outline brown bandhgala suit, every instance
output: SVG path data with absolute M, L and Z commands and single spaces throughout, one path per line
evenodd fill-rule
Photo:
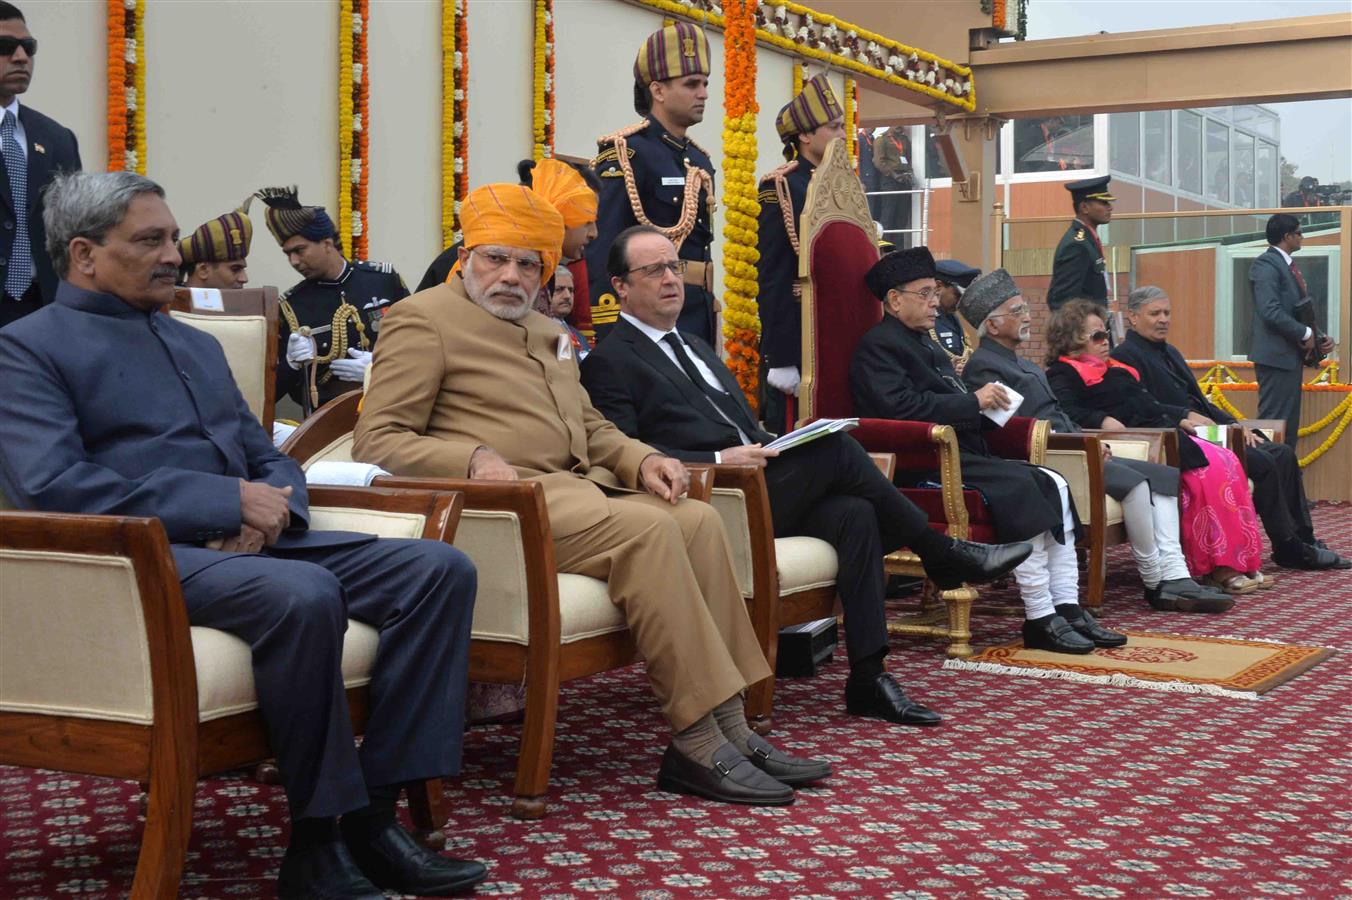
M 640 463 L 656 450 L 623 434 L 593 408 L 580 382 L 577 364 L 557 323 L 533 311 L 517 322 L 499 319 L 471 301 L 459 276 L 399 302 L 383 320 L 368 390 L 355 432 L 354 457 L 401 475 L 467 478 L 471 455 L 482 445 L 502 455 L 521 477 L 543 484 L 559 570 L 607 580 L 611 599 L 622 608 L 664 713 L 677 731 L 691 725 L 718 704 L 771 673 L 756 640 L 734 573 L 727 537 L 717 513 L 709 505 L 684 498 L 674 506 L 640 489 Z

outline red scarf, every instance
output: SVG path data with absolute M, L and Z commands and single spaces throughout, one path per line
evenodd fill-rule
M 1093 386 L 1103 381 L 1110 368 L 1118 368 L 1126 370 L 1139 382 L 1140 378 L 1138 372 L 1134 367 L 1120 362 L 1109 357 L 1106 361 L 1090 355 L 1083 355 L 1078 357 L 1061 356 L 1058 360 L 1071 366 L 1080 376 L 1087 386 Z

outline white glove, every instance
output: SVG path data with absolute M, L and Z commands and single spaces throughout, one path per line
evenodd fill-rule
M 332 361 L 329 365 L 330 370 L 335 377 L 343 381 L 361 383 L 364 379 L 366 369 L 371 363 L 372 353 L 351 347 L 348 351 L 349 359 L 340 359 Z
M 294 332 L 289 335 L 286 352 L 286 360 L 292 369 L 299 369 L 303 363 L 311 361 L 315 358 L 315 344 L 313 339 Z
M 771 368 L 767 374 L 767 380 L 771 386 L 784 393 L 797 396 L 800 382 L 800 374 L 797 367 L 787 367 Z

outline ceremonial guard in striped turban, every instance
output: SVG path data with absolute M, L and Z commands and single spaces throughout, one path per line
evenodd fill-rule
M 389 263 L 346 259 L 335 225 L 323 207 L 301 205 L 295 187 L 263 189 L 256 194 L 266 205 L 265 222 L 293 268 L 304 277 L 281 297 L 277 394 L 287 393 L 301 405 L 305 415 L 339 394 L 360 388 L 387 307 L 409 294 L 403 280 Z
M 179 272 L 181 285 L 196 288 L 235 289 L 242 288 L 248 283 L 247 258 L 251 244 L 253 229 L 247 213 L 253 196 L 244 200 L 239 208 L 207 222 L 179 241 L 178 248 L 182 259 Z
M 694 25 L 678 21 L 651 35 L 640 50 L 634 66 L 634 106 L 644 120 L 598 139 L 598 154 L 592 163 L 602 181 L 598 221 L 599 234 L 586 255 L 593 328 L 599 341 L 614 324 L 620 309 L 606 267 L 609 247 L 619 233 L 636 224 L 654 225 L 677 246 L 680 258 L 685 261 L 685 303 L 680 319 L 681 330 L 695 333 L 711 344 L 716 342 L 716 303 L 712 290 L 711 244 L 713 239 L 714 171 L 709 154 L 687 137 L 687 129 L 703 121 L 711 68 L 709 46 L 704 34 Z
M 773 432 L 791 430 L 795 411 L 789 398 L 797 397 L 801 358 L 801 322 L 798 271 L 798 228 L 809 182 L 830 141 L 845 136 L 843 109 L 824 73 L 809 79 L 802 92 L 781 109 L 775 122 L 788 162 L 762 178 L 759 188 L 759 304 L 761 324 L 762 385 L 762 419 Z

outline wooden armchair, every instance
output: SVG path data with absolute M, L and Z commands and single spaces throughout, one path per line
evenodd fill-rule
M 131 894 L 135 899 L 176 897 L 192 826 L 195 784 L 201 776 L 258 762 L 271 755 L 255 696 L 249 645 L 226 632 L 189 625 L 167 537 L 157 519 L 0 511 L 0 763 L 136 780 L 148 785 L 146 824 Z M 454 536 L 462 499 L 454 493 L 376 489 L 311 489 L 311 527 L 358 530 L 390 537 L 419 537 L 448 541 Z M 360 734 L 367 716 L 367 688 L 379 638 L 375 628 L 350 619 L 344 642 L 342 667 L 355 729 Z M 435 810 L 441 794 L 439 781 L 408 789 L 416 828 L 430 836 L 445 817 Z
M 802 288 L 803 366 L 799 400 L 804 418 L 853 416 L 848 377 L 853 350 L 865 332 L 882 318 L 881 305 L 864 284 L 864 275 L 878 258 L 873 226 L 861 184 L 850 165 L 843 141 L 832 142 L 810 183 L 800 228 L 799 280 Z M 902 491 L 926 512 L 932 527 L 960 538 L 983 541 L 996 539 L 988 511 L 978 491 L 963 491 L 957 441 L 952 427 L 920 422 L 864 419 L 852 434 L 869 450 L 895 454 L 899 470 L 939 471 L 941 488 L 907 488 Z M 970 657 L 970 611 L 978 593 L 968 585 L 940 593 L 928 582 L 921 612 L 888 623 L 892 633 L 939 637 L 948 640 L 948 656 Z M 1043 463 L 1049 432 L 1048 422 L 1014 418 L 1004 428 L 988 433 L 987 441 L 995 454 Z M 924 577 L 918 556 L 907 549 L 888 556 L 889 572 Z
M 543 491 L 539 483 L 383 476 L 376 479 L 375 485 L 436 491 L 455 490 L 465 499 L 455 545 L 475 562 L 479 576 L 471 642 L 470 677 L 472 681 L 526 685 L 526 701 L 512 812 L 515 818 L 532 819 L 544 817 L 558 708 L 558 690 L 560 683 L 628 665 L 636 660 L 636 651 L 621 610 L 611 601 L 605 581 L 558 572 Z M 319 460 L 349 461 L 361 393 L 348 393 L 328 402 L 305 421 L 281 448 L 307 468 Z M 693 471 L 690 497 L 709 500 L 710 476 L 707 471 Z
M 212 309 L 194 305 L 192 290 L 178 287 L 168 314 L 215 336 L 221 344 L 237 384 L 250 409 L 271 435 L 275 413 L 275 372 L 278 350 L 278 294 L 275 287 L 219 291 L 221 309 Z

